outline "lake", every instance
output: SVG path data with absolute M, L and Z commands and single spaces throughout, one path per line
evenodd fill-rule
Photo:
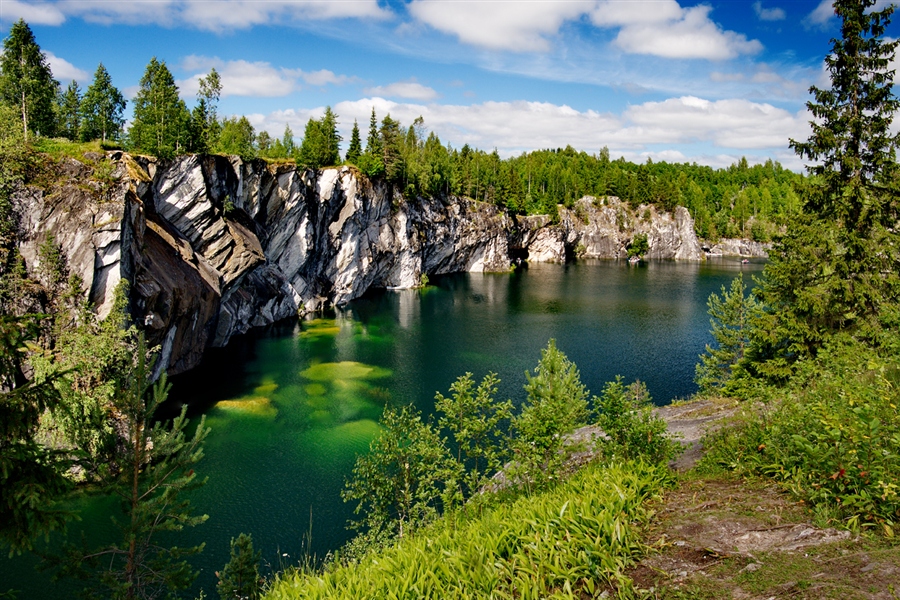
M 226 348 L 210 351 L 199 369 L 172 379 L 169 411 L 187 402 L 194 417 L 204 413 L 212 430 L 205 447 L 206 456 L 196 470 L 210 480 L 192 499 L 197 512 L 210 514 L 208 522 L 178 537 L 179 545 L 206 541 L 206 550 L 192 562 L 202 572 L 197 586 L 214 595 L 215 574 L 228 560 L 229 540 L 242 532 L 252 533 L 255 547 L 262 551 L 267 573 L 311 556 L 320 558 L 344 543 L 352 535 L 345 526 L 353 508 L 340 500 L 340 492 L 358 454 L 366 451 L 378 428 L 377 421 L 386 403 L 414 404 L 430 415 L 437 390 L 445 394 L 457 376 L 471 371 L 478 380 L 491 370 L 502 378 L 498 398 L 523 402 L 524 371 L 534 369 L 550 338 L 579 367 L 583 383 L 596 395 L 615 376 L 645 381 L 657 405 L 688 396 L 696 390 L 693 377 L 698 355 L 711 340 L 706 300 L 740 273 L 758 274 L 763 263 L 741 264 L 738 259 L 718 259 L 701 263 L 651 262 L 632 267 L 624 261 L 582 261 L 566 265 L 535 264 L 509 274 L 461 274 L 436 278 L 426 290 L 377 291 L 332 314 L 309 320 L 281 324 L 234 339 Z M 24 590 L 22 597 L 69 597 L 64 585 L 56 594 L 26 569 L 35 561 L 26 558 L 0 559 L 0 592 L 12 585 Z M 87 529 L 94 539 L 108 533 L 108 502 L 95 499 L 84 503 L 83 521 L 70 529 Z

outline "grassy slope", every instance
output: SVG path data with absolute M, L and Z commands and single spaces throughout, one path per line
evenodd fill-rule
M 670 477 L 667 469 L 632 463 L 605 466 L 594 463 L 550 490 L 480 510 L 478 515 L 445 518 L 387 550 L 368 556 L 356 565 L 333 566 L 323 573 L 286 573 L 271 585 L 265 597 L 272 600 L 312 598 L 575 598 L 596 596 L 610 584 L 628 584 L 621 574 L 643 551 L 639 525 L 649 520 L 645 500 L 658 494 Z

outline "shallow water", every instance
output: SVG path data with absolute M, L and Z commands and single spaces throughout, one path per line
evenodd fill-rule
M 697 356 L 711 339 L 705 301 L 740 272 L 758 273 L 762 265 L 723 260 L 704 263 L 653 262 L 634 267 L 623 262 L 591 261 L 567 265 L 535 265 L 511 274 L 468 274 L 440 277 L 428 289 L 374 293 L 333 314 L 308 321 L 281 324 L 233 340 L 228 348 L 211 351 L 197 370 L 173 379 L 170 411 L 187 402 L 194 416 L 204 413 L 211 431 L 199 470 L 210 482 L 192 498 L 195 509 L 211 516 L 205 524 L 179 537 L 178 544 L 206 542 L 206 550 L 192 562 L 202 571 L 197 585 L 214 594 L 215 572 L 227 561 L 229 539 L 248 531 L 267 564 L 276 570 L 309 554 L 320 557 L 340 546 L 351 534 L 344 528 L 353 508 L 341 502 L 339 493 L 358 453 L 364 452 L 378 429 L 377 421 L 386 403 L 413 403 L 430 414 L 436 390 L 446 394 L 454 378 L 470 370 L 478 380 L 489 371 L 496 371 L 502 380 L 498 396 L 519 403 L 523 400 L 524 371 L 534 368 L 550 337 L 578 365 L 584 384 L 595 394 L 616 375 L 644 381 L 659 405 L 694 393 L 693 374 Z M 25 569 L 32 559 L 0 560 L 0 591 L 12 585 L 25 590 L 21 597 L 68 597 L 64 587 L 47 589 L 46 576 L 34 576 Z M 86 527 L 99 537 L 107 527 L 102 500 L 85 501 L 84 521 L 72 531 Z

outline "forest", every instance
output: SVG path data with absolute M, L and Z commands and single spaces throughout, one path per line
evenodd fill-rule
M 704 237 L 743 235 L 775 243 L 767 266 L 753 288 L 741 278 L 708 300 L 713 339 L 697 366 L 698 397 L 733 399 L 742 410 L 730 426 L 708 436 L 701 470 L 775 481 L 819 522 L 883 540 L 894 540 L 900 512 L 900 183 L 892 121 L 900 105 L 893 92 L 892 62 L 899 42 L 884 35 L 894 6 L 876 11 L 875 0 L 835 0 L 842 27 L 825 61 L 831 85 L 811 88 L 811 137 L 789 144 L 811 167 L 804 178 L 773 163 L 716 170 L 694 165 L 632 164 L 567 148 L 538 151 L 503 160 L 494 152 L 447 147 L 418 120 L 405 129 L 388 115 L 371 117 L 365 147 L 357 123 L 342 161 L 334 112 L 309 121 L 299 145 L 288 128 L 280 141 L 254 131 L 245 117 L 218 119 L 216 104 L 222 87 L 214 70 L 204 78 L 196 107 L 188 111 L 164 62 L 152 58 L 133 102 L 134 118 L 123 132 L 125 102 L 100 67 L 84 95 L 74 86 L 61 93 L 25 21 L 14 24 L 0 60 L 0 520 L 0 543 L 11 552 L 29 551 L 41 537 L 66 528 L 65 498 L 78 486 L 95 486 L 121 498 L 120 538 L 98 549 L 68 543 L 48 561 L 61 576 L 77 577 L 94 597 L 164 597 L 188 588 L 195 575 L 188 558 L 203 548 L 160 544 L 156 534 L 201 524 L 205 517 L 193 513 L 187 492 L 204 482 L 194 468 L 202 457 L 205 424 L 188 431 L 184 412 L 171 422 L 156 422 L 152 415 L 169 390 L 165 376 L 151 382 L 152 354 L 127 316 L 124 286 L 111 316 L 101 322 L 84 302 L 79 280 L 69 275 L 54 243 L 44 245 L 40 269 L 27 273 L 17 255 L 13 195 L 29 182 L 56 136 L 165 157 L 187 152 L 222 152 L 319 168 L 347 162 L 369 177 L 384 177 L 402 194 L 463 194 L 525 214 L 549 213 L 585 194 L 616 194 L 630 202 L 689 207 Z M 354 597 L 375 590 L 382 597 L 598 597 L 607 589 L 635 598 L 624 569 L 650 550 L 637 534 L 653 517 L 644 504 L 674 482 L 666 464 L 676 451 L 641 385 L 612 380 L 590 402 L 575 365 L 550 341 L 525 384 L 527 399 L 518 411 L 495 399 L 496 380 L 460 375 L 447 395 L 437 394 L 438 419 L 430 422 L 409 408 L 387 409 L 368 453 L 359 457 L 343 498 L 358 505 L 360 535 L 325 564 L 300 565 L 262 583 L 250 534 L 232 540 L 232 559 L 220 572 L 218 593 L 224 598 Z M 606 434 L 593 441 L 596 459 L 574 474 L 567 459 L 581 448 L 564 443 L 567 432 L 592 422 Z M 509 485 L 486 488 L 501 470 Z

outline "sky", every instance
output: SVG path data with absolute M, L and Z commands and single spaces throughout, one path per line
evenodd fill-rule
M 607 146 L 612 156 L 638 162 L 694 162 L 723 168 L 746 156 L 751 163 L 773 159 L 796 171 L 804 168 L 787 143 L 807 138 L 809 87 L 829 85 L 824 59 L 840 29 L 829 0 L 732 0 L 699 2 L 667 0 L 0 0 L 0 37 L 6 37 L 13 22 L 25 18 L 63 88 L 74 78 L 84 91 L 101 61 L 127 99 L 133 97 L 149 60 L 154 56 L 168 65 L 189 108 L 195 105 L 199 79 L 214 67 L 223 79 L 219 116 L 245 115 L 256 128 L 280 138 L 288 125 L 299 140 L 309 117 L 318 118 L 329 105 L 337 115 L 345 148 L 355 119 L 365 139 L 372 108 L 380 119 L 388 113 L 406 127 L 422 115 L 426 128 L 457 149 L 466 144 L 507 157 L 538 149 L 570 146 L 593 154 Z

